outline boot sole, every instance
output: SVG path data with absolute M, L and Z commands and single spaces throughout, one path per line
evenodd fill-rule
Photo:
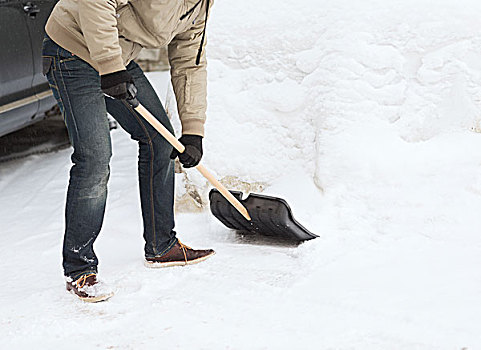
M 82 297 L 75 293 L 76 292 L 72 289 L 67 289 L 68 292 L 74 295 L 78 298 L 84 302 L 93 303 L 95 303 L 105 301 L 111 298 L 114 294 L 113 292 L 111 293 L 106 294 L 97 296 L 95 297 Z
M 146 260 L 144 260 L 144 265 L 149 268 L 160 268 L 178 266 L 193 265 L 201 262 L 216 254 L 214 252 L 210 254 L 200 258 L 188 261 L 183 261 L 161 262 L 154 262 Z
M 114 294 L 114 293 L 104 295 L 95 297 L 79 297 L 79 299 L 85 302 L 91 303 L 95 303 L 105 301 L 111 298 Z

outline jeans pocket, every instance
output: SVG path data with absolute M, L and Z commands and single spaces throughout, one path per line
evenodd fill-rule
M 52 62 L 52 57 L 42 57 L 42 73 L 45 77 L 47 75 L 51 68 Z

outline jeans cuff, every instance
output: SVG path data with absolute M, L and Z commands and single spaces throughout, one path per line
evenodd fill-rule
M 91 273 L 97 274 L 97 270 L 89 270 L 81 272 L 80 272 L 73 274 L 69 275 L 71 276 L 66 276 L 66 278 L 69 278 L 75 281 L 84 275 L 93 274 Z
M 178 240 L 175 236 L 173 240 L 165 249 L 163 249 L 159 254 L 153 255 L 147 255 L 146 253 L 146 258 L 156 258 L 161 257 L 168 253 L 175 244 L 177 244 Z

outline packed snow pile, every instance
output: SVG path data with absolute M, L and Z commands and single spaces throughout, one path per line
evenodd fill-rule
M 375 235 L 387 233 L 401 235 L 429 231 L 436 235 L 451 236 L 453 230 L 468 223 L 473 236 L 481 229 L 474 203 L 478 203 L 481 190 L 480 145 L 479 124 L 481 120 L 481 40 L 478 14 L 479 2 L 443 0 L 434 4 L 429 1 L 322 1 L 302 0 L 291 5 L 274 1 L 250 2 L 221 2 L 216 4 L 210 25 L 209 68 L 209 103 L 205 163 L 221 175 L 236 175 L 243 179 L 275 184 L 278 178 L 290 178 L 292 183 L 276 193 L 292 198 L 295 207 L 306 202 L 332 203 L 331 208 L 344 208 L 338 213 L 324 207 L 319 214 L 303 218 L 312 227 L 325 227 L 320 218 L 331 221 L 334 214 L 339 216 L 339 223 L 348 234 L 362 227 Z M 305 181 L 314 183 L 320 191 L 306 189 Z M 299 193 L 299 183 L 303 183 L 307 193 Z M 300 210 L 300 216 L 307 211 L 306 206 Z
M 204 165 L 232 185 L 261 190 L 287 199 L 297 219 L 320 237 L 296 247 L 235 235 L 206 212 L 177 215 L 177 230 L 182 241 L 194 247 L 215 248 L 218 255 L 197 266 L 151 271 L 142 267 L 142 227 L 136 179 L 136 144 L 120 131 L 113 132 L 114 153 L 105 225 L 96 245 L 102 277 L 114 287 L 116 295 L 107 303 L 89 306 L 76 302 L 64 290 L 60 264 L 64 200 L 69 168 L 69 151 L 35 157 L 0 167 L 0 252 L 2 259 L 0 335 L 7 348 L 30 349 L 33 344 L 45 344 L 45 348 L 59 348 L 68 340 L 70 348 L 129 349 L 164 347 L 183 349 L 417 349 L 481 349 L 480 325 L 481 305 L 481 220 L 481 83 L 481 3 L 473 0 L 407 1 L 302 0 L 293 2 L 216 0 L 208 26 L 208 116 L 206 128 Z M 193 169 L 177 176 L 180 193 L 188 182 L 204 196 L 209 186 Z M 164 74 L 149 74 L 163 99 L 167 82 Z
M 313 172 L 313 165 L 322 160 L 321 153 L 330 151 L 317 144 L 341 130 L 374 127 L 373 134 L 380 137 L 389 130 L 406 142 L 426 141 L 443 134 L 479 128 L 481 100 L 481 40 L 479 36 L 477 12 L 473 9 L 481 6 L 473 1 L 440 1 L 434 5 L 428 1 L 322 1 L 302 0 L 293 5 L 271 1 L 216 4 L 210 25 L 209 68 L 209 118 L 207 144 L 212 148 L 210 160 L 217 170 L 229 172 L 221 166 L 227 161 L 240 164 L 235 170 L 242 176 L 271 179 L 292 167 L 292 162 L 305 165 L 307 171 Z M 219 140 L 219 133 L 226 135 Z

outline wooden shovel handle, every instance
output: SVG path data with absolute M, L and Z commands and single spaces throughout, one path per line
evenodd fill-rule
M 174 135 L 168 130 L 141 104 L 133 108 L 156 129 L 178 152 L 183 153 L 185 149 L 184 145 L 176 139 Z M 250 215 L 245 207 L 222 185 L 203 165 L 200 164 L 195 167 L 234 207 L 249 221 L 251 221 Z

